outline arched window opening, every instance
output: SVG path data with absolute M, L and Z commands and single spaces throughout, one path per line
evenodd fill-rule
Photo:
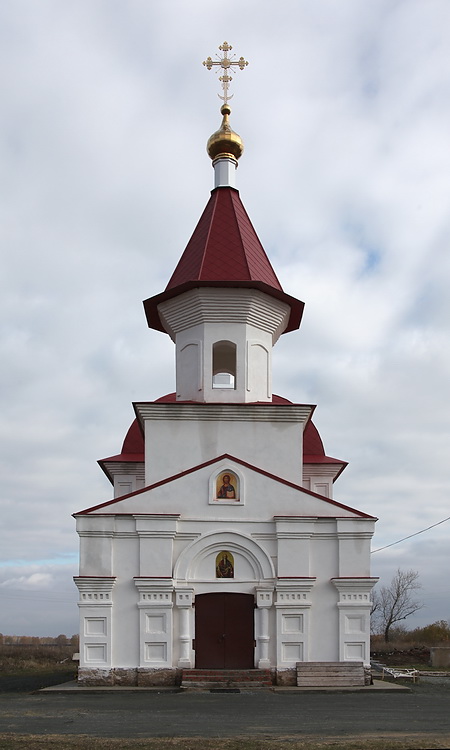
M 229 341 L 220 341 L 213 344 L 212 357 L 212 387 L 223 389 L 234 389 L 236 378 L 236 344 Z

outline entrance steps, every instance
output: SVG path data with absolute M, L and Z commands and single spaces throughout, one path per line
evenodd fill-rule
M 303 662 L 297 664 L 297 687 L 336 687 L 365 686 L 365 675 L 363 662 Z
M 201 690 L 212 691 L 210 690 L 229 691 L 250 690 L 268 688 L 272 687 L 272 679 L 270 670 L 258 669 L 239 670 L 219 669 L 189 669 L 183 670 L 181 685 L 182 689 Z

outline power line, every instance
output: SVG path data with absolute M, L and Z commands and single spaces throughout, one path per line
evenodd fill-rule
M 26 599 L 33 602 L 44 601 L 59 603 L 57 602 L 71 602 L 76 601 L 77 592 L 73 591 L 73 599 L 69 599 L 69 591 L 52 590 L 50 591 L 42 589 L 40 590 L 29 590 L 22 588 L 4 587 L 3 589 L 0 585 L 0 598 L 7 599 Z
M 0 595 L 3 599 L 18 600 L 26 600 L 30 603 L 32 601 L 36 603 L 41 602 L 50 602 L 55 604 L 66 603 L 76 603 L 76 595 L 73 600 L 60 597 L 56 598 L 51 598 L 47 595 L 43 595 L 38 597 L 31 596 L 28 594 L 5 593 L 0 591 Z
M 450 516 L 426 528 L 412 534 L 394 542 L 377 549 L 371 551 L 371 555 L 377 552 L 393 546 L 411 538 L 427 531 L 450 520 Z

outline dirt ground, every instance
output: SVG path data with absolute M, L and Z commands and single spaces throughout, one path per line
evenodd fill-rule
M 333 750 L 401 750 L 447 749 L 450 745 L 450 734 L 447 738 L 427 736 L 425 745 L 423 736 L 408 735 L 408 737 L 390 736 L 373 738 L 368 736 L 350 737 L 343 739 L 339 737 L 300 740 L 287 736 L 281 736 L 274 739 L 250 739 L 246 737 L 235 738 L 231 740 L 206 739 L 202 737 L 188 738 L 124 740 L 83 738 L 58 735 L 44 736 L 14 736 L 0 735 L 0 750 L 140 750 L 144 749 L 149 750 L 319 750 L 329 748 Z
M 20 747 L 34 748 L 135 747 L 161 748 L 182 747 L 254 749 L 258 748 L 359 747 L 363 741 L 365 750 L 393 747 L 413 748 L 450 747 L 450 684 L 443 684 L 429 682 L 413 686 L 410 692 L 300 693 L 276 693 L 269 691 L 236 694 L 131 692 L 21 694 L 12 692 L 0 694 L 0 749 Z
M 36 692 L 39 688 L 73 679 L 73 669 L 60 664 L 56 670 L 0 675 L 0 750 L 141 750 L 300 750 L 317 750 L 328 748 L 341 750 L 417 750 L 450 748 L 450 677 L 422 678 L 418 684 L 407 683 L 411 693 L 375 694 L 314 694 L 276 695 L 272 693 L 240 695 L 133 694 L 99 695 L 50 695 Z

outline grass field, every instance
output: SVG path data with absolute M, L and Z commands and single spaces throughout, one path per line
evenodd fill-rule
M 72 661 L 73 647 L 69 646 L 56 647 L 41 645 L 35 647 L 15 646 L 8 646 L 0 645 L 0 692 L 10 691 L 19 692 L 31 692 L 55 684 L 75 679 L 76 675 L 76 664 Z

